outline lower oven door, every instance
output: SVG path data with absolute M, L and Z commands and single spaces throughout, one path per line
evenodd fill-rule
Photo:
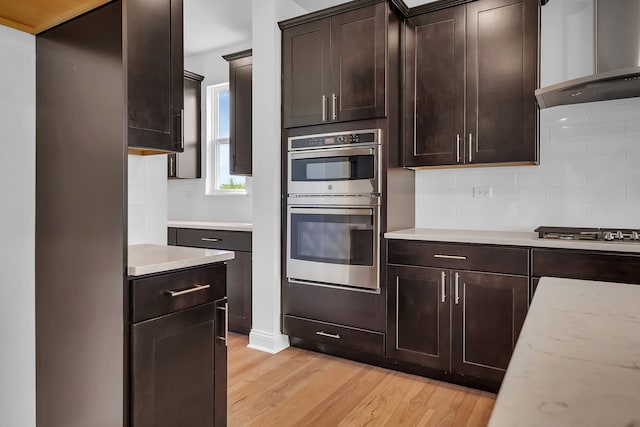
M 287 277 L 289 281 L 316 285 L 349 287 L 377 292 L 379 291 L 379 276 L 378 272 L 380 251 L 379 224 L 380 206 L 354 207 L 336 207 L 324 206 L 312 207 L 288 206 L 287 252 Z

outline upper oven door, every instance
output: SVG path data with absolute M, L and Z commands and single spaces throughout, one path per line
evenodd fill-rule
M 380 192 L 380 145 L 373 145 L 355 148 L 351 147 L 331 149 L 319 149 L 289 152 L 288 189 L 289 194 L 321 195 L 370 194 Z
M 375 291 L 379 290 L 378 270 L 380 245 L 378 236 L 379 232 L 379 206 L 361 207 L 302 207 L 289 205 L 288 210 L 287 255 L 287 276 L 289 280 L 315 284 L 364 288 Z

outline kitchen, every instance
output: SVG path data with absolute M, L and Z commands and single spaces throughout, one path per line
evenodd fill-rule
M 493 230 L 532 232 L 538 225 L 589 226 L 637 228 L 640 209 L 638 198 L 638 98 L 551 108 L 541 111 L 540 138 L 540 166 L 428 170 L 415 172 L 415 226 L 426 228 Z M 8 102 L 2 102 L 2 128 L 10 130 L 6 140 L 26 141 L 22 144 L 9 144 L 1 182 L 12 184 L 3 218 L 9 225 L 7 243 L 3 244 L 3 284 L 13 298 L 2 303 L 3 325 L 24 325 L 2 333 L 17 353 L 3 353 L 3 365 L 16 368 L 6 373 L 12 395 L 21 397 L 0 412 L 20 417 L 35 417 L 34 372 L 35 356 L 33 338 L 35 334 L 33 269 L 34 214 L 35 146 L 35 54 L 33 37 L 3 28 L 3 63 L 13 67 L 2 89 Z M 237 210 L 218 217 L 175 217 L 169 214 L 166 218 L 253 222 L 253 278 L 261 283 L 253 289 L 254 306 L 251 345 L 274 352 L 287 346 L 287 337 L 281 333 L 280 292 L 281 193 L 280 152 L 275 146 L 280 143 L 280 31 L 274 23 L 308 12 L 295 3 L 254 2 L 250 7 L 253 19 L 251 43 L 240 48 L 252 47 L 254 59 L 254 110 L 253 135 L 262 135 L 265 143 L 253 145 L 253 157 L 262 159 L 254 164 L 250 206 L 239 215 Z M 592 39 L 591 27 L 580 24 L 590 12 L 581 2 L 572 2 L 578 13 L 562 2 L 552 1 L 541 9 L 542 19 L 541 87 L 593 73 L 591 46 L 584 42 Z M 474 187 L 491 189 L 491 198 L 473 197 Z M 164 187 L 144 187 L 163 196 Z M 158 230 L 162 219 L 156 219 L 154 230 Z M 28 418 L 16 425 L 30 425 Z M 566 18 L 557 10 L 565 7 Z

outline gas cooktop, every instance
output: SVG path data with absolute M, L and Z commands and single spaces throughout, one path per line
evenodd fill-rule
M 588 228 L 566 227 L 554 227 L 542 226 L 535 229 L 538 234 L 539 238 L 550 239 L 573 240 L 608 241 L 623 241 L 627 242 L 640 243 L 640 230 L 604 228 Z

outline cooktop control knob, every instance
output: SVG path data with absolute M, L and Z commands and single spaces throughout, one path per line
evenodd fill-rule
M 604 240 L 605 240 L 609 241 L 614 240 L 614 234 L 611 232 L 605 232 L 603 236 Z
M 622 231 L 617 231 L 615 234 L 615 238 L 621 240 L 625 239 L 624 238 L 624 235 Z
M 640 233 L 637 231 L 633 231 L 631 235 L 631 239 L 634 240 L 640 240 Z

